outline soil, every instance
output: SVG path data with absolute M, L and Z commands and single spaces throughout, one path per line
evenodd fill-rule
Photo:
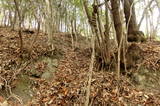
M 32 52 L 29 56 L 27 49 L 32 40 L 31 40 L 36 33 L 29 33 L 23 32 L 24 48 L 23 54 L 23 58 L 19 58 L 19 52 L 18 35 L 17 31 L 13 31 L 9 28 L 0 28 L 0 84 L 0 103 L 3 104 L 4 103 L 13 106 L 21 105 L 32 106 L 38 106 L 42 105 L 53 106 L 59 105 L 61 106 L 84 105 L 86 92 L 86 88 L 88 79 L 88 72 L 90 61 L 90 45 L 85 37 L 79 36 L 75 48 L 72 48 L 72 42 L 70 34 L 66 33 L 54 33 L 54 39 L 53 43 L 54 45 L 54 49 L 50 47 L 47 43 L 47 36 L 41 32 L 33 46 Z M 160 75 L 160 43 L 150 42 L 143 43 L 135 43 L 130 45 L 132 45 L 129 52 L 135 54 L 131 51 L 134 48 L 138 48 L 139 50 L 138 54 L 142 55 L 136 59 L 134 55 L 132 58 L 134 62 L 134 66 L 128 70 L 130 76 L 121 76 L 119 81 L 116 76 L 116 71 L 112 72 L 108 72 L 107 70 L 99 71 L 94 70 L 91 84 L 91 88 L 90 101 L 92 106 L 99 105 L 105 106 L 108 105 L 160 105 L 160 78 L 157 77 Z

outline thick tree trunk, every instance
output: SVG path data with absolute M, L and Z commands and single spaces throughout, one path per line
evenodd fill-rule
M 123 50 L 125 49 L 124 47 L 125 45 L 123 41 L 124 41 L 123 32 L 123 26 L 120 13 L 120 0 L 111 0 L 112 13 L 113 17 L 114 25 L 116 33 L 116 36 L 118 44 L 118 54 L 117 59 L 118 57 L 117 61 L 118 59 L 117 72 L 117 76 L 119 80 L 120 77 L 120 65 L 121 61 L 125 60 L 124 59 L 124 55 Z
M 53 48 L 52 40 L 53 42 L 53 35 L 52 35 L 54 31 L 53 18 L 53 13 L 51 5 L 51 1 L 49 0 L 45 0 L 46 6 L 46 16 L 47 14 L 46 18 L 46 22 L 48 37 L 48 42 Z
M 120 1 L 118 0 L 111 0 L 111 4 L 113 17 L 114 25 L 116 32 L 116 36 L 118 44 L 119 47 L 120 45 L 120 44 L 123 33 L 122 30 L 123 32 L 121 17 L 119 9 L 120 11 L 120 6 L 119 8 L 120 4 Z
M 128 29 L 126 30 L 128 31 L 127 36 L 128 34 L 127 38 L 129 42 L 141 42 L 145 41 L 144 34 L 141 30 L 140 32 L 136 21 L 136 17 L 134 5 L 134 1 L 133 3 L 134 0 L 124 0 L 124 14 L 125 12 L 126 25 Z
M 138 30 L 138 27 L 136 21 L 136 17 L 135 10 L 133 2 L 133 0 L 124 0 L 124 14 L 125 12 L 126 25 L 130 25 L 128 27 L 128 35 L 131 34 L 133 34 L 131 33 Z

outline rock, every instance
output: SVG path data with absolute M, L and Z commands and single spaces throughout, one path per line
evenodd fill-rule
M 44 60 L 43 61 L 47 63 L 49 68 L 56 67 L 58 67 L 58 59 L 53 59 L 46 57 L 42 59 Z
M 48 71 L 53 73 L 57 71 L 57 68 L 55 67 L 53 67 L 49 69 L 50 70 Z
M 49 80 L 53 77 L 53 73 L 46 71 L 48 72 L 44 72 L 41 77 L 42 79 Z
M 158 71 L 151 70 L 144 68 L 146 67 L 141 67 L 137 72 L 133 72 L 131 76 L 133 82 L 138 88 L 145 89 L 153 89 L 151 88 L 155 89 L 159 89 L 159 83 L 160 85 L 159 81 L 160 83 L 159 76 L 160 75 Z
M 143 75 L 138 74 L 140 73 L 134 73 L 132 77 L 134 82 L 136 82 L 134 83 L 141 85 L 139 84 L 143 85 L 145 83 L 146 79 L 147 78 Z
M 143 58 L 141 54 L 142 53 L 142 49 L 139 47 L 140 46 L 135 43 L 133 43 L 128 47 L 126 55 L 126 62 L 127 60 L 126 64 L 128 69 L 129 69 L 136 66 L 138 64 L 142 62 Z
M 128 42 L 145 42 L 146 40 L 146 39 L 143 32 L 141 31 L 133 31 L 133 32 L 129 34 L 127 40 L 128 38 Z
M 40 78 L 40 77 L 42 74 L 43 73 L 36 70 L 35 71 L 34 69 L 30 71 L 31 76 L 33 77 Z
M 21 75 L 17 77 L 19 78 L 16 80 L 15 81 L 12 85 L 13 86 L 15 86 L 12 90 L 13 93 L 21 98 L 23 101 L 25 103 L 31 100 L 32 98 L 32 94 L 33 96 L 34 92 L 31 88 L 31 87 L 33 83 L 33 81 L 28 77 L 30 76 L 25 75 Z
M 52 61 L 52 65 L 55 67 L 58 67 L 58 59 L 53 59 Z

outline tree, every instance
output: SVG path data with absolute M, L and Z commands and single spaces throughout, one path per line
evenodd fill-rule
M 131 34 L 133 34 L 131 33 L 138 30 L 138 28 L 136 20 L 136 16 L 135 11 L 134 4 L 133 0 L 124 0 L 124 14 L 125 12 L 126 25 L 129 24 L 128 29 L 128 35 Z
M 21 13 L 18 2 L 16 1 L 18 0 L 14 0 L 16 10 L 18 15 L 19 21 L 19 31 L 18 32 L 20 40 L 20 54 L 23 50 L 23 45 L 22 32 L 22 20 L 23 22 L 22 18 Z
M 120 13 L 120 1 L 118 0 L 112 0 L 111 2 L 112 12 L 114 24 L 115 29 L 116 33 L 117 40 L 118 44 L 118 62 L 117 75 L 119 79 L 120 75 L 120 65 L 121 57 L 123 57 L 122 51 L 123 53 L 124 44 L 123 46 L 124 41 L 123 28 L 122 21 Z
M 104 3 L 100 3 L 98 0 L 94 0 L 93 4 L 92 5 L 92 10 L 91 12 L 88 4 L 88 1 L 84 0 L 83 1 L 83 3 L 88 20 L 89 23 L 93 34 L 94 35 L 96 36 L 96 44 L 95 42 L 96 56 L 97 66 L 96 66 L 98 70 L 103 69 L 105 65 L 108 66 L 110 64 L 111 54 L 109 46 L 110 45 L 110 41 L 109 36 L 110 36 L 109 29 L 110 31 L 109 24 L 110 24 L 109 19 L 108 10 L 109 12 L 108 7 L 108 0 L 104 0 L 106 1 Z M 105 20 L 104 24 L 106 25 L 103 25 L 102 17 L 100 17 L 100 12 L 99 12 L 100 10 L 99 9 L 105 4 Z
M 51 6 L 52 4 L 51 0 L 45 0 L 46 6 L 46 24 L 47 28 L 46 26 L 47 30 L 48 36 L 49 45 L 50 43 L 53 47 L 52 43 L 53 39 L 53 35 L 52 37 L 54 31 L 52 30 L 54 29 L 53 22 L 53 11 L 51 10 L 53 10 Z
M 145 41 L 144 34 L 141 30 L 140 32 L 136 21 L 136 17 L 134 4 L 134 0 L 124 0 L 124 12 L 126 21 L 126 25 L 128 29 L 127 30 L 127 35 L 128 35 L 127 37 L 128 41 L 143 41 L 141 42 Z

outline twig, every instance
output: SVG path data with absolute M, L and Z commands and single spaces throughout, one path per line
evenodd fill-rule
M 23 101 L 16 95 L 12 92 L 10 85 L 8 85 L 8 83 L 6 79 L 1 76 L 0 77 L 3 81 L 4 79 L 5 84 L 6 92 L 9 91 L 9 93 L 10 97 L 8 98 L 7 99 L 7 100 L 11 98 L 12 97 L 18 100 L 20 104 L 24 105 L 23 104 Z
M 7 100 L 13 97 L 14 98 L 18 100 L 19 102 L 19 103 L 23 105 L 23 101 L 22 98 L 21 100 L 19 96 L 14 94 L 12 91 L 10 86 L 8 85 L 10 95 L 11 96 L 7 98 Z
M 30 64 L 32 60 L 31 60 L 28 62 L 24 63 L 24 66 L 16 71 L 12 77 L 13 78 L 14 78 L 23 70 Z

